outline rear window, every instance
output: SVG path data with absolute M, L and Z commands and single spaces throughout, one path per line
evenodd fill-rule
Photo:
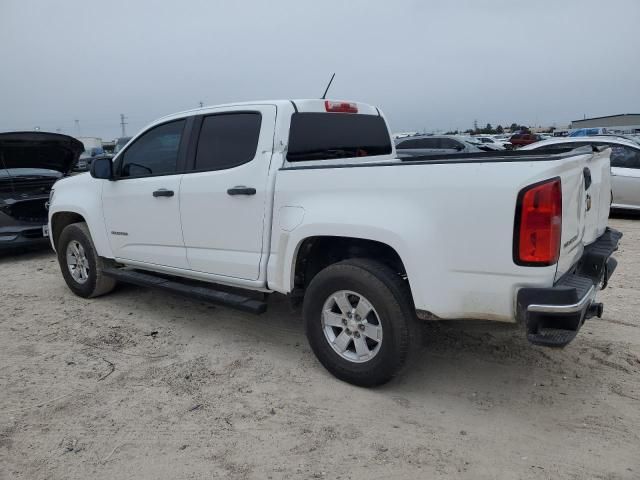
M 292 114 L 287 160 L 291 162 L 310 160 L 320 160 L 385 155 L 390 154 L 392 150 L 391 141 L 386 124 L 381 116 L 356 114 L 307 112 Z

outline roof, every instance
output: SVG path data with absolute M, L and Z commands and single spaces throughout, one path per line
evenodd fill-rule
M 632 140 L 622 137 L 610 135 L 601 135 L 599 136 L 569 137 L 558 137 L 536 142 L 522 148 L 526 150 L 531 150 L 550 145 L 566 143 L 582 143 L 592 141 L 603 142 L 631 147 L 636 149 L 640 149 L 640 145 Z
M 571 121 L 574 122 L 580 122 L 592 120 L 598 120 L 602 119 L 619 117 L 634 116 L 640 116 L 640 113 L 622 113 L 624 114 L 619 114 L 604 116 L 586 118 L 574 120 Z
M 174 113 L 164 116 L 151 123 L 155 124 L 168 119 L 183 117 L 197 114 L 198 112 L 207 113 L 213 109 L 233 107 L 267 105 L 274 105 L 277 107 L 294 107 L 302 112 L 313 111 L 324 112 L 324 105 L 325 99 L 281 99 L 277 100 L 261 100 L 255 101 L 237 102 L 215 105 L 205 106 Z M 356 103 L 360 111 L 357 113 L 368 114 L 380 114 L 380 111 L 372 105 L 351 100 L 343 100 L 330 98 L 325 100 Z

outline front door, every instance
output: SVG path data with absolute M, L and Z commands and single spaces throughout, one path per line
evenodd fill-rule
M 194 130 L 199 131 L 197 146 L 190 165 L 193 171 L 184 174 L 180 196 L 180 206 L 184 239 L 189 266 L 193 270 L 223 276 L 249 280 L 258 280 L 263 251 L 267 246 L 264 238 L 266 217 L 270 203 L 268 182 L 276 114 L 276 106 L 266 105 L 227 108 L 202 117 L 194 124 Z
M 188 267 L 180 223 L 179 197 L 183 156 L 186 139 L 183 134 L 187 120 L 181 119 L 153 127 L 141 135 L 119 155 L 115 165 L 116 180 L 104 183 L 102 197 L 106 228 L 115 257 L 119 259 L 187 269 Z

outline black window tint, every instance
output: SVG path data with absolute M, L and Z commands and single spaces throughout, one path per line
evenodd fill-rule
M 445 149 L 457 149 L 461 147 L 463 147 L 461 143 L 453 139 L 447 138 L 442 138 L 441 140 L 441 144 L 440 148 Z
M 415 139 L 407 140 L 396 146 L 396 149 L 415 149 L 438 148 L 438 140 L 430 138 L 421 138 L 419 139 Z
M 415 148 L 410 145 L 414 144 L 412 140 L 404 140 L 396 145 L 396 149 L 404 149 Z
M 437 149 L 442 148 L 440 139 L 434 138 L 425 138 L 418 140 L 419 144 L 418 148 L 429 149 Z
M 640 169 L 640 151 L 629 147 L 612 144 L 611 146 L 612 150 L 611 155 L 611 167 L 631 168 Z
M 175 173 L 177 169 L 178 153 L 183 130 L 185 123 L 185 119 L 161 125 L 152 129 L 145 133 L 130 146 L 126 150 L 123 154 L 120 172 L 120 177 L 142 176 L 157 175 Z
M 231 168 L 249 162 L 255 157 L 261 125 L 261 114 L 257 112 L 243 112 L 207 116 L 203 120 L 197 147 L 195 170 L 218 170 Z
M 287 160 L 292 161 L 330 159 L 372 156 L 390 154 L 392 150 L 390 137 L 385 123 L 382 117 L 374 115 L 351 114 L 341 113 L 324 113 L 309 112 L 305 113 L 293 113 L 291 122 Z

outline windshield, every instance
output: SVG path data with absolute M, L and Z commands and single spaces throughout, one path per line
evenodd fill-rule
M 463 135 L 462 140 L 470 144 L 474 145 L 478 145 L 482 143 L 481 141 L 473 137 L 468 137 L 464 136 Z

